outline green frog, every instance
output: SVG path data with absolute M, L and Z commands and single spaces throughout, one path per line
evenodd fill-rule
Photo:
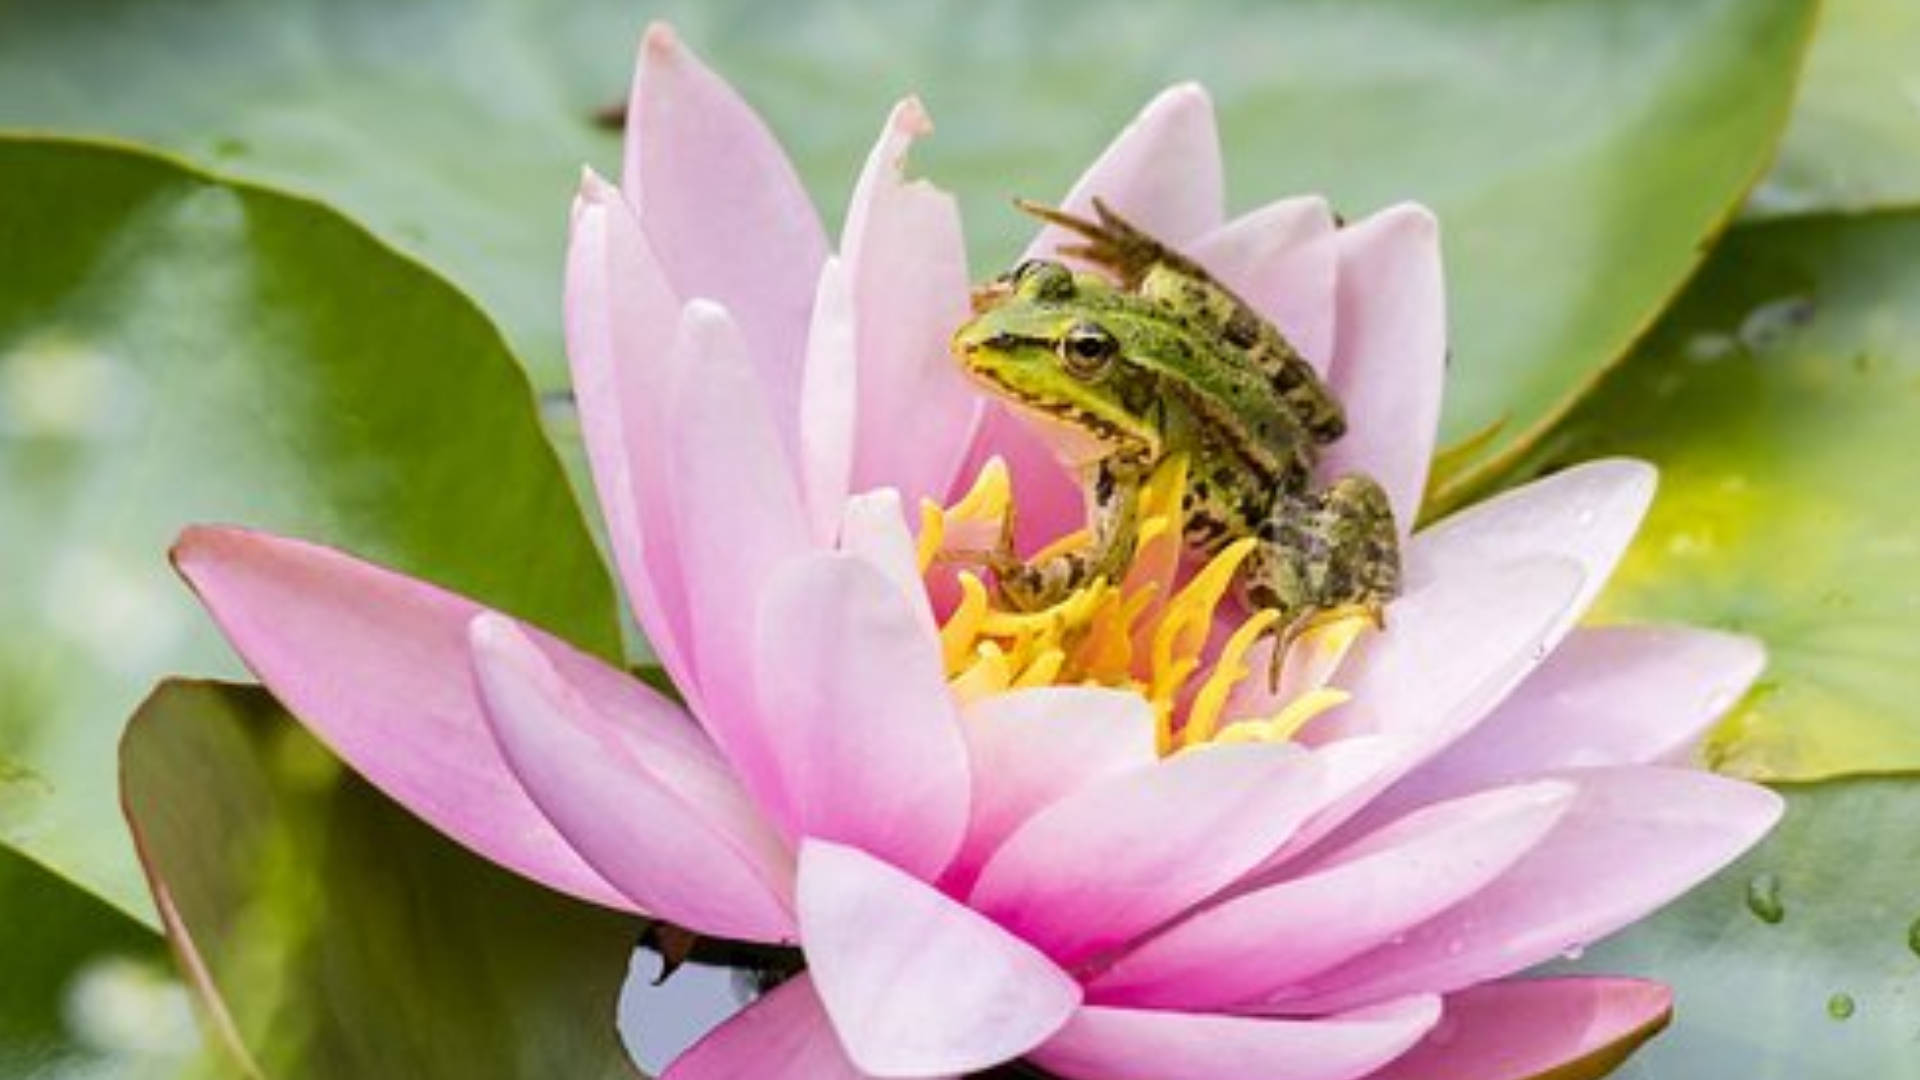
M 1096 221 L 1022 201 L 1021 208 L 1077 234 L 1083 242 L 1061 250 L 1110 274 L 1074 272 L 1058 261 L 1031 259 L 975 291 L 973 316 L 952 337 L 953 354 L 970 377 L 1055 434 L 1052 443 L 1083 480 L 1089 503 L 1088 543 L 1037 562 L 1024 562 L 1012 551 L 1010 531 L 987 560 L 1004 603 L 1021 610 L 1040 610 L 1096 578 L 1123 575 L 1138 539 L 1141 487 L 1161 462 L 1178 453 L 1188 457 L 1184 539 L 1190 551 L 1206 557 L 1245 537 L 1259 541 L 1235 575 L 1239 596 L 1250 609 L 1275 608 L 1288 638 L 1318 619 L 1361 612 L 1378 622 L 1383 606 L 1401 587 L 1397 530 L 1385 492 L 1367 475 L 1346 475 L 1323 487 L 1314 476 L 1319 449 L 1345 433 L 1344 410 L 1320 377 L 1272 324 L 1192 260 L 1137 228 L 1096 199 Z

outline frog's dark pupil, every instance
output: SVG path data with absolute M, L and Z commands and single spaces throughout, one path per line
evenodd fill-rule
M 1062 357 L 1069 371 L 1077 376 L 1088 377 L 1099 374 L 1119 350 L 1119 341 L 1098 325 L 1082 324 L 1070 328 L 1062 343 Z

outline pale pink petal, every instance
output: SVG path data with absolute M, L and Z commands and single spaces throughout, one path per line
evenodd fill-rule
M 915 614 L 923 635 L 930 640 L 938 633 L 925 581 L 920 571 L 915 537 L 907 524 L 904 507 L 898 492 L 888 487 L 851 496 L 843 503 L 838 538 L 838 549 L 856 555 L 877 570 L 898 588 Z
M 1084 216 L 1092 213 L 1092 199 L 1100 198 L 1135 225 L 1178 249 L 1218 226 L 1223 219 L 1223 172 L 1212 104 L 1203 87 L 1187 82 L 1161 92 L 1119 134 L 1074 185 L 1060 206 L 1070 212 Z M 1060 242 L 1072 243 L 1072 236 L 1054 225 L 1043 228 L 1028 249 L 1029 256 L 1052 256 Z
M 1324 799 L 1322 767 L 1313 756 L 1287 744 L 1216 744 L 1186 750 L 1155 765 L 1094 783 L 1037 812 L 986 862 L 969 902 L 1065 964 L 1074 964 L 1123 945 L 1226 887 L 1274 852 Z
M 629 206 L 619 192 L 588 170 L 574 206 L 565 291 L 568 353 L 586 450 L 612 551 L 636 616 L 656 654 L 678 685 L 691 686 L 692 674 L 681 646 L 689 625 L 661 463 L 666 459 L 663 397 L 676 382 L 674 341 L 681 303 L 670 288 Z
M 799 915 L 808 962 L 819 994 L 851 1060 L 875 1075 L 921 1077 L 990 1067 L 1022 1054 L 1058 1030 L 1081 1002 L 1075 981 L 1029 945 L 925 883 L 857 849 L 810 839 L 801 847 L 798 889 Z
M 1631 979 L 1594 977 L 1521 980 L 1480 985 L 1446 997 L 1442 1018 L 1422 1043 L 1368 1080 L 1547 1080 L 1605 1076 L 1642 1043 L 1666 1025 L 1672 1013 L 1672 993 L 1662 984 Z
M 1338 1016 L 1297 1020 L 1088 1006 L 1078 1011 L 1061 1032 L 1028 1057 L 1036 1063 L 1067 1080 L 1354 1080 L 1390 1061 L 1416 1043 L 1438 1020 L 1442 1008 L 1436 996 L 1417 996 L 1393 1004 Z
M 838 523 L 841 507 L 850 492 L 857 427 L 858 365 L 852 293 L 845 268 L 838 258 L 829 257 L 821 268 L 809 332 L 800 403 L 800 467 L 806 499 L 817 542 L 828 544 Z
M 1337 1010 L 1417 991 L 1447 992 L 1512 973 L 1597 940 L 1642 917 L 1727 864 L 1766 833 L 1782 812 L 1783 800 L 1765 788 L 1699 771 L 1648 767 L 1617 767 L 1560 773 L 1581 789 L 1571 810 L 1549 836 L 1492 885 L 1405 936 L 1274 997 L 1274 1008 L 1291 1013 Z
M 1273 862 L 1281 862 L 1325 837 L 1399 778 L 1458 739 L 1549 655 L 1565 625 L 1564 614 L 1584 580 L 1577 565 L 1559 557 L 1472 568 L 1415 584 L 1387 608 L 1385 630 L 1365 636 L 1332 681 L 1354 697 L 1308 725 L 1301 738 L 1312 745 L 1335 745 L 1356 735 L 1385 734 L 1398 739 L 1402 757 L 1369 773 L 1364 782 L 1318 814 Z
M 655 23 L 644 36 L 628 110 L 623 185 L 678 296 L 714 299 L 734 313 L 766 388 L 786 447 L 795 446 L 804 342 L 819 268 L 828 250 L 823 230 L 794 167 L 751 107 L 679 42 L 669 27 Z
M 968 708 L 961 724 L 970 752 L 972 783 L 971 821 L 961 854 L 942 884 L 957 895 L 968 890 L 984 861 L 1010 833 L 1035 812 L 1096 781 L 1154 764 L 1157 758 L 1155 720 L 1150 708 L 1138 693 L 1103 688 L 1062 686 L 1017 690 L 988 698 Z
M 1247 894 L 1205 911 L 1143 944 L 1089 984 L 1089 999 L 1104 1004 L 1207 1010 L 1254 1002 L 1295 980 L 1311 976 L 1383 943 L 1485 887 L 1540 841 L 1569 807 L 1575 790 L 1563 782 L 1544 782 L 1492 791 L 1430 808 L 1391 825 L 1294 878 Z
M 1021 553 L 1030 553 L 1085 525 L 1087 518 L 1086 500 L 1081 480 L 1062 464 L 1060 457 L 1031 422 L 996 401 L 986 407 L 962 476 L 973 478 L 990 459 L 998 456 L 1009 470 L 1016 511 L 1016 544 Z
M 715 750 L 703 740 L 652 735 L 674 722 L 648 715 L 643 724 L 599 710 L 562 677 L 530 637 L 505 616 L 477 615 L 470 627 L 474 669 L 486 711 L 503 754 L 533 800 L 588 863 L 646 911 L 691 930 L 720 937 L 764 941 L 792 941 L 795 927 L 788 899 L 793 875 L 793 856 L 735 780 Z M 662 699 L 636 696 L 655 714 L 678 713 Z
M 1728 709 L 1757 677 L 1766 659 L 1763 647 L 1752 638 L 1685 627 L 1621 627 L 1577 627 L 1513 693 L 1461 740 L 1411 774 L 1369 806 L 1367 816 L 1391 812 L 1563 768 L 1677 762 L 1685 758 L 1704 730 Z
M 854 555 L 822 553 L 794 561 L 767 583 L 759 614 L 752 671 L 758 683 L 761 724 L 757 735 L 770 766 L 768 783 L 756 791 L 791 834 L 852 844 L 929 880 L 939 875 L 957 851 L 967 823 L 970 778 L 956 707 L 946 685 L 937 637 L 925 630 L 912 605 L 885 576 Z
M 1447 323 L 1437 222 L 1425 208 L 1403 203 L 1341 230 L 1336 313 L 1336 350 L 1329 375 L 1332 388 L 1347 411 L 1348 433 L 1328 448 L 1319 471 L 1326 478 L 1357 472 L 1373 477 L 1386 490 L 1403 537 L 1417 519 L 1437 429 L 1447 350 Z
M 1419 533 L 1406 550 L 1406 570 L 1410 579 L 1443 576 L 1467 567 L 1545 554 L 1559 555 L 1579 561 L 1586 575 L 1584 586 L 1565 617 L 1569 625 L 1580 616 L 1602 588 L 1639 526 L 1654 495 L 1658 475 L 1649 464 L 1627 459 L 1608 459 L 1580 464 L 1472 506 Z
M 1336 284 L 1341 242 L 1329 206 L 1319 196 L 1300 196 L 1277 201 L 1219 226 L 1193 242 L 1187 253 L 1206 267 L 1209 272 L 1267 318 L 1324 377 L 1333 356 L 1336 323 Z
M 702 1039 L 673 1062 L 662 1075 L 660 1080 L 866 1080 L 870 1076 L 849 1061 L 825 1014 L 810 975 L 802 973 L 781 984 Z
M 908 505 L 917 506 L 922 498 L 943 498 L 951 487 L 972 438 L 983 400 L 964 378 L 949 351 L 949 337 L 969 316 L 966 254 L 958 209 L 952 197 L 923 180 L 906 181 L 903 168 L 912 140 L 931 132 L 931 124 L 917 99 L 909 98 L 894 108 L 856 186 L 843 231 L 841 251 L 851 282 L 858 334 L 858 439 L 851 476 L 854 491 L 883 486 L 897 488 Z
M 761 726 L 745 671 L 751 670 L 755 612 L 768 580 L 780 565 L 811 548 L 812 533 L 791 461 L 784 451 L 762 386 L 745 356 L 745 347 L 725 310 L 703 299 L 685 306 L 675 348 L 682 353 L 681 376 L 670 398 L 670 492 L 678 552 L 691 609 L 690 640 L 699 718 L 753 788 L 772 769 L 757 735 Z
M 1555 632 L 1585 579 L 1577 565 L 1566 559 L 1549 557 L 1469 568 L 1411 584 L 1407 592 L 1387 606 L 1384 630 L 1366 634 L 1331 682 L 1354 697 L 1309 725 L 1307 739 L 1317 744 L 1354 734 L 1379 733 L 1416 736 L 1428 753 L 1451 741 L 1502 699 L 1530 671 L 1544 660 L 1558 640 Z
M 250 669 L 299 719 L 363 778 L 437 829 L 486 858 L 558 890 L 612 907 L 631 909 L 634 904 L 584 863 L 531 800 L 500 755 L 476 695 L 467 653 L 466 624 L 485 609 L 462 597 L 320 546 L 237 529 L 193 526 L 184 532 L 172 552 L 174 562 Z M 543 634 L 539 646 L 589 698 L 624 716 L 659 717 L 657 700 L 636 681 Z

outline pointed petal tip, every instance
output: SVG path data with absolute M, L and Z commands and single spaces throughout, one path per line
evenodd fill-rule
M 642 53 L 649 58 L 671 59 L 682 50 L 681 39 L 672 24 L 665 20 L 654 20 L 647 25 L 642 38 Z
M 931 117 L 922 100 L 917 94 L 910 94 L 899 101 L 890 113 L 889 126 L 898 133 L 908 138 L 925 137 L 933 132 L 934 126 Z

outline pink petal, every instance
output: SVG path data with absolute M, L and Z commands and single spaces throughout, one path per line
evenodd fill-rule
M 1001 693 L 967 708 L 962 727 L 970 752 L 973 809 L 962 854 L 943 883 L 951 892 L 965 893 L 988 856 L 1030 815 L 1091 783 L 1154 764 L 1157 754 L 1154 716 L 1143 698 L 1134 692 L 1090 687 L 1046 687 Z
M 237 529 L 197 526 L 185 530 L 172 552 L 174 562 L 251 670 L 302 722 L 364 778 L 432 826 L 477 853 L 552 888 L 607 906 L 631 910 L 633 903 L 584 863 L 531 800 L 500 755 L 476 695 L 467 654 L 466 626 L 484 608 L 462 597 L 319 546 Z M 541 648 L 587 698 L 618 714 L 655 718 L 670 728 L 663 706 L 637 682 L 548 636 L 538 635 Z
M 1282 199 L 1224 224 L 1194 241 L 1186 252 L 1271 321 L 1319 372 L 1326 374 L 1334 352 L 1336 289 L 1340 242 L 1327 202 L 1316 195 Z
M 1555 978 L 1485 984 L 1446 997 L 1442 1019 L 1422 1043 L 1369 1080 L 1546 1080 L 1604 1076 L 1668 1022 L 1673 1007 L 1669 989 L 1657 983 L 1618 978 Z
M 1442 1007 L 1435 996 L 1419 996 L 1378 1008 L 1318 1019 L 1296 1020 L 1099 1007 L 1082 1007 L 1062 1031 L 1029 1056 L 1036 1063 L 1067 1080 L 1216 1080 L 1254 1078 L 1261 1080 L 1354 1080 L 1392 1060 L 1417 1042 L 1438 1021 Z
M 670 518 L 666 505 L 664 391 L 676 384 L 674 337 L 680 307 L 628 204 L 618 191 L 588 170 L 574 205 L 565 294 L 568 351 L 587 453 L 614 557 L 634 609 L 652 647 L 678 685 L 691 686 L 693 676 L 682 647 L 689 626 Z
M 985 864 L 969 902 L 1064 964 L 1073 965 L 1121 945 L 1172 918 L 1230 884 L 1275 851 L 1324 798 L 1322 768 L 1312 756 L 1286 744 L 1218 744 L 1187 750 L 1152 766 L 1092 784 L 1035 813 Z
M 1201 913 L 1144 944 L 1089 984 L 1091 1001 L 1200 1011 L 1248 1003 L 1380 945 L 1485 887 L 1534 846 L 1557 823 L 1574 798 L 1571 784 L 1543 782 L 1498 790 L 1429 808 L 1360 841 L 1298 877 L 1246 894 Z
M 853 299 L 847 273 L 839 258 L 829 257 L 821 268 L 808 338 L 800 404 L 800 456 L 802 481 L 817 540 L 823 544 L 830 540 L 851 487 L 854 447 L 857 434 L 857 386 L 858 366 Z
M 1423 531 L 1407 549 L 1406 561 L 1409 578 L 1440 576 L 1470 566 L 1547 554 L 1559 555 L 1579 561 L 1586 575 L 1584 586 L 1565 618 L 1569 625 L 1583 613 L 1605 583 L 1640 524 L 1653 497 L 1657 476 L 1653 467 L 1632 459 L 1608 459 L 1581 464 L 1472 506 Z
M 794 923 L 787 899 L 793 874 L 792 856 L 708 743 L 670 728 L 680 718 L 666 701 L 637 692 L 632 696 L 648 710 L 638 717 L 601 712 L 561 676 L 531 638 L 506 617 L 488 613 L 475 617 L 470 629 L 474 668 L 484 705 L 503 754 L 533 800 L 580 855 L 645 911 L 706 935 L 762 941 L 793 940 Z
M 1058 538 L 1081 528 L 1086 522 L 1086 501 L 1081 481 L 1062 463 L 1060 457 L 1030 422 L 996 401 L 987 405 L 974 440 L 974 446 L 962 471 L 962 477 L 975 477 L 988 460 L 998 456 L 1009 470 L 1016 511 L 1016 545 L 1022 553 L 1031 553 Z
M 805 335 L 818 271 L 828 249 L 820 222 L 790 161 L 752 108 L 679 42 L 669 26 L 657 23 L 649 27 L 642 44 L 628 110 L 623 186 L 640 214 L 644 229 L 679 297 L 713 299 L 734 312 L 774 409 L 785 446 L 794 447 Z
M 676 349 L 684 356 L 669 415 L 671 508 L 686 595 L 692 603 L 690 637 L 698 716 L 752 788 L 771 768 L 758 741 L 760 719 L 743 671 L 751 670 L 755 611 L 769 579 L 781 564 L 811 549 L 812 534 L 791 462 L 783 449 L 762 387 L 745 357 L 745 347 L 724 308 L 697 299 L 684 308 Z
M 921 881 L 857 849 L 809 839 L 801 848 L 797 904 L 807 956 L 816 986 L 849 1057 L 868 1072 L 882 1076 L 928 1076 L 987 1068 L 1022 1054 L 1058 1030 L 1080 1003 L 1079 985 L 1030 946 Z
M 1684 627 L 1621 627 L 1577 628 L 1514 692 L 1460 741 L 1407 777 L 1368 808 L 1368 814 L 1415 806 L 1563 768 L 1660 763 L 1682 760 L 1704 730 L 1734 703 L 1758 675 L 1766 659 L 1762 645 L 1747 637 Z
M 838 549 L 858 556 L 894 584 L 916 616 L 922 635 L 930 639 L 938 633 L 925 581 L 920 571 L 915 536 L 909 528 L 899 493 L 887 487 L 852 496 L 843 504 L 838 537 Z
M 662 1075 L 660 1080 L 865 1080 L 869 1076 L 848 1059 L 830 1025 L 809 974 L 802 973 L 786 981 L 716 1029 L 674 1061 Z
M 1550 653 L 1565 622 L 1564 613 L 1582 584 L 1578 566 L 1561 558 L 1539 558 L 1527 561 L 1479 567 L 1416 583 L 1387 609 L 1385 630 L 1364 638 L 1332 682 L 1353 695 L 1353 699 L 1309 724 L 1301 738 L 1314 745 L 1332 746 L 1358 735 L 1388 735 L 1400 740 L 1401 758 L 1369 773 L 1364 782 L 1317 815 L 1281 854 L 1282 861 L 1322 839 L 1400 777 L 1459 738 Z
M 1275 1006 L 1290 1013 L 1343 1009 L 1416 991 L 1447 992 L 1505 975 L 1595 941 L 1640 918 L 1726 865 L 1768 832 L 1784 808 L 1781 798 L 1766 788 L 1697 771 L 1647 767 L 1621 767 L 1563 772 L 1581 788 L 1574 805 L 1552 834 L 1494 884 L 1405 936 L 1274 998 Z
M 1403 537 L 1417 519 L 1437 429 L 1447 350 L 1446 308 L 1437 223 L 1425 208 L 1403 203 L 1341 230 L 1337 291 L 1337 349 L 1330 371 L 1331 387 L 1347 409 L 1348 434 L 1328 448 L 1319 472 L 1327 478 L 1355 472 L 1373 477 L 1387 492 Z
M 795 561 L 768 582 L 760 608 L 754 666 L 762 717 L 757 735 L 771 773 L 758 793 L 792 834 L 854 845 L 924 878 L 936 878 L 956 853 L 967 823 L 970 778 L 957 712 L 944 678 L 938 642 L 894 583 L 856 556 L 823 553 Z
M 1223 172 L 1212 104 L 1204 89 L 1192 82 L 1171 87 L 1156 96 L 1116 138 L 1075 184 L 1060 206 L 1075 214 L 1090 215 L 1094 198 L 1098 197 L 1137 226 L 1174 247 L 1182 247 L 1221 224 L 1223 204 Z M 1072 240 L 1069 234 L 1054 226 L 1044 227 L 1028 249 L 1029 256 L 1052 256 L 1059 243 Z
M 907 505 L 945 496 L 967 451 L 982 403 L 949 354 L 949 337 L 969 317 L 966 254 L 958 209 L 952 197 L 923 180 L 907 181 L 903 174 L 910 143 L 933 129 L 917 98 L 896 105 L 856 185 L 840 244 L 852 286 L 858 337 L 858 440 L 851 476 L 854 491 L 889 485 L 899 490 Z

